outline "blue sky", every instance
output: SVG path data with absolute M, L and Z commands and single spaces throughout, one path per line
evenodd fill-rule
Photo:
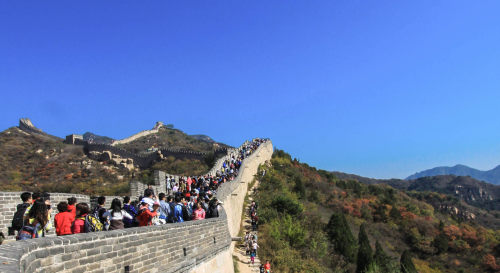
M 276 147 L 284 149 L 302 161 L 323 169 L 343 171 L 376 178 L 404 177 L 426 168 L 460 163 L 481 169 L 488 169 L 500 164 L 500 22 L 499 1 L 265 1 L 71 1 L 1 1 L 0 6 L 0 130 L 16 125 L 19 117 L 30 117 L 36 126 L 58 136 L 89 131 L 115 138 L 122 138 L 151 127 L 158 119 L 190 133 L 203 133 L 228 144 L 239 145 L 243 140 L 257 136 L 271 137 Z

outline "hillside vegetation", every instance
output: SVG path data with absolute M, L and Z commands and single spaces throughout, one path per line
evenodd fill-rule
M 83 146 L 67 145 L 48 137 L 37 134 L 29 134 L 16 127 L 12 127 L 0 133 L 0 191 L 37 191 L 60 192 L 90 194 L 106 194 L 111 195 L 129 193 L 128 182 L 131 176 L 128 171 L 103 162 L 99 162 L 88 159 L 84 153 Z
M 458 209 L 462 212 L 472 213 L 477 216 L 480 221 L 487 222 L 493 222 L 493 218 L 499 213 L 500 207 L 500 186 L 480 181 L 471 177 L 450 175 L 441 175 L 429 177 L 424 177 L 412 180 L 392 179 L 378 179 L 362 177 L 361 176 L 339 172 L 332 172 L 337 178 L 347 180 L 355 180 L 367 184 L 386 184 L 401 190 L 419 191 L 424 193 L 429 192 L 433 192 L 446 194 L 449 199 L 448 205 Z M 500 222 L 497 226 L 500 227 Z
M 214 142 L 208 137 L 191 137 L 179 130 L 163 127 L 158 134 L 142 137 L 130 143 L 118 145 L 135 153 L 141 153 L 152 147 L 178 149 L 208 153 L 202 160 L 178 158 L 169 156 L 160 161 L 154 163 L 150 168 L 143 170 L 138 169 L 130 170 L 121 167 L 111 161 L 99 161 L 88 158 L 84 153 L 83 146 L 64 144 L 61 139 L 48 135 L 36 133 L 28 133 L 14 126 L 0 133 L 0 191 L 40 191 L 78 193 L 92 195 L 123 195 L 129 193 L 129 183 L 131 179 L 138 179 L 145 183 L 153 183 L 153 170 L 161 170 L 174 175 L 200 175 L 209 171 L 216 159 L 212 151 L 217 148 L 225 148 L 230 146 Z M 111 142 L 111 138 L 86 133 L 84 137 L 100 143 Z
M 497 264 L 500 251 L 500 231 L 482 226 L 472 221 L 464 221 L 456 216 L 440 212 L 423 197 L 418 198 L 414 194 L 427 195 L 432 193 L 407 192 L 382 184 L 367 185 L 352 179 L 341 179 L 332 173 L 316 169 L 292 159 L 288 154 L 278 150 L 274 154 L 270 166 L 264 167 L 266 174 L 262 177 L 257 198 L 260 216 L 259 239 L 260 250 L 259 256 L 262 260 L 271 259 L 275 272 L 403 272 L 444 272 L 495 272 L 500 269 Z M 446 195 L 433 193 L 438 196 L 434 201 L 439 202 L 440 198 L 446 199 Z
M 157 133 L 141 137 L 131 142 L 117 145 L 118 146 L 134 153 L 142 153 L 147 152 L 149 148 L 184 150 L 207 153 L 211 152 L 216 149 L 225 148 L 230 147 L 224 144 L 214 142 L 211 140 L 206 140 L 197 136 L 190 136 L 180 130 L 166 127 L 161 127 Z

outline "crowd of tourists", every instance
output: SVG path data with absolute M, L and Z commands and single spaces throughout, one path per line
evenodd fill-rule
M 258 242 L 258 237 L 257 233 L 258 225 L 258 219 L 257 212 L 258 206 L 256 202 L 252 201 L 248 210 L 249 216 L 251 220 L 251 226 L 252 232 L 247 231 L 244 238 L 244 244 L 246 255 L 250 257 L 250 261 L 249 263 L 253 265 L 255 263 L 255 259 L 257 255 L 257 251 L 259 247 Z M 260 265 L 259 270 L 262 273 L 271 273 L 271 267 L 269 261 L 266 261 L 266 263 Z
M 93 209 L 86 202 L 80 202 L 74 197 L 70 197 L 66 201 L 58 203 L 56 207 L 58 212 L 52 222 L 51 213 L 53 209 L 49 193 L 36 193 L 24 192 L 20 196 L 23 203 L 18 205 L 12 222 L 11 235 L 17 231 L 17 240 L 22 240 L 43 237 L 54 227 L 57 235 L 63 235 L 155 225 L 205 219 L 219 216 L 222 202 L 215 197 L 218 187 L 235 179 L 243 160 L 259 147 L 265 140 L 255 139 L 242 146 L 238 153 L 223 162 L 221 169 L 216 171 L 215 175 L 181 177 L 178 181 L 171 177 L 167 179 L 167 184 L 164 192 L 156 194 L 151 186 L 145 189 L 143 196 L 134 201 L 128 196 L 113 199 L 109 208 L 105 207 L 106 197 L 102 196 L 97 198 L 97 204 Z

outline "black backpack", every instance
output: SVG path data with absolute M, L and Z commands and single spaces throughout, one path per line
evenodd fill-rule
M 170 212 L 168 216 L 167 217 L 167 222 L 169 223 L 173 223 L 177 222 L 178 218 L 177 220 L 175 216 L 174 218 L 175 210 L 175 204 L 173 203 L 168 203 L 168 204 L 170 208 Z
M 23 227 L 24 223 L 24 217 L 26 210 L 30 205 L 31 204 L 25 203 L 21 204 L 19 204 L 17 205 L 17 209 L 14 215 L 11 226 L 12 226 L 12 229 L 18 231 Z
M 211 205 L 208 210 L 208 212 L 206 218 L 210 218 L 219 217 L 218 210 L 218 205 Z
M 183 220 L 186 221 L 190 221 L 191 219 L 191 214 L 189 213 L 189 209 L 186 207 L 188 206 L 182 205 L 182 210 Z

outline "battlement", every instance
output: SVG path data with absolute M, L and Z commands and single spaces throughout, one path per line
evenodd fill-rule
M 258 166 L 271 158 L 273 150 L 271 141 L 266 141 L 243 162 L 237 177 L 233 181 L 221 184 L 216 197 L 224 202 L 220 217 L 188 222 L 92 233 L 87 233 L 63 236 L 52 236 L 24 241 L 13 242 L 0 247 L 0 272 L 149 272 L 210 272 L 233 273 L 231 251 L 231 236 L 237 235 L 240 224 L 245 194 L 249 183 L 257 173 Z M 0 193 L 0 203 L 4 211 L 11 212 L 0 217 L 5 222 L 10 222 L 13 216 L 16 204 L 20 202 L 19 198 L 20 192 L 14 193 Z M 79 202 L 92 202 L 89 196 L 70 194 L 50 194 L 54 203 L 71 196 L 76 196 Z M 107 202 L 114 198 L 109 196 Z
M 121 140 L 117 140 L 113 141 L 111 145 L 114 146 L 116 145 L 128 143 L 133 141 L 139 138 L 153 134 L 158 133 L 160 128 L 165 127 L 165 125 L 160 121 L 159 120 L 151 130 L 145 130 L 135 134 L 129 137 L 125 138 Z

